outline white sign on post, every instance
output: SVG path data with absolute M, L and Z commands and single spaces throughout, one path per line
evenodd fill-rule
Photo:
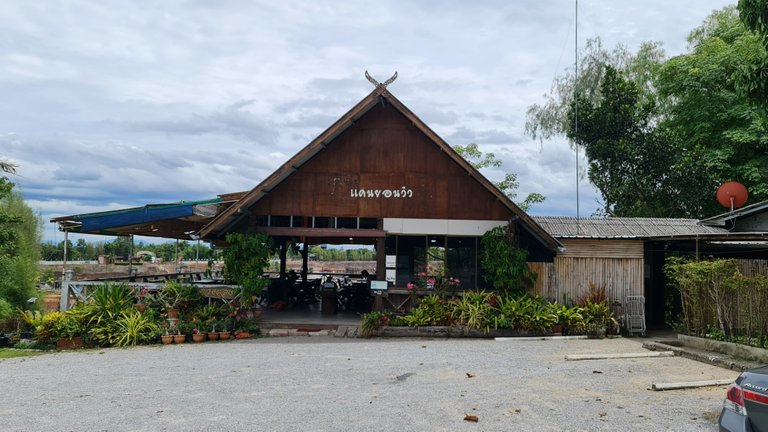
M 370 289 L 373 291 L 386 291 L 388 287 L 388 282 L 386 281 L 378 281 L 372 280 L 371 282 Z
M 386 261 L 385 267 L 388 268 L 395 268 L 396 266 L 396 256 L 394 255 L 386 255 L 386 258 L 385 263 Z
M 386 281 L 389 282 L 395 283 L 396 279 L 396 270 L 394 269 L 386 269 Z

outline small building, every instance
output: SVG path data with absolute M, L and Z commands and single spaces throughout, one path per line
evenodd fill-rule
M 766 268 L 768 253 L 767 233 L 747 229 L 739 232 L 726 229 L 719 221 L 723 216 L 708 220 L 656 218 L 584 218 L 543 216 L 533 218 L 565 247 L 550 263 L 530 263 L 539 275 L 534 292 L 548 298 L 567 303 L 589 293 L 590 289 L 604 289 L 609 301 L 621 304 L 627 296 L 645 296 L 646 321 L 652 326 L 664 326 L 665 313 L 671 306 L 666 303 L 680 300 L 668 297 L 668 289 L 663 268 L 667 256 L 675 256 L 740 258 L 740 267 L 744 273 Z

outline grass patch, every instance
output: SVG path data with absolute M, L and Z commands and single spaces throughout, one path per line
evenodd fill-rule
M 0 348 L 0 359 L 4 359 L 20 357 L 31 356 L 35 356 L 45 354 L 45 352 L 26 350 L 9 349 L 5 348 Z

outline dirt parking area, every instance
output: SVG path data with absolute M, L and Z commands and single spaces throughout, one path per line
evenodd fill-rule
M 658 392 L 649 390 L 651 383 L 732 379 L 739 373 L 677 357 L 579 361 L 564 361 L 565 354 L 643 352 L 639 339 L 531 341 L 379 339 L 351 340 L 328 337 L 293 337 L 210 343 L 69 352 L 0 361 L 0 378 L 7 402 L 0 406 L 3 431 L 151 431 L 162 430 L 207 431 L 464 431 L 534 430 L 543 431 L 717 431 L 716 422 L 724 394 L 724 387 Z M 465 415 L 477 416 L 477 422 L 465 421 Z

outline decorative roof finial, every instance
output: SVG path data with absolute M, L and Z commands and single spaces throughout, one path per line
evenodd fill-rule
M 390 84 L 395 81 L 398 75 L 397 71 L 388 79 L 382 83 L 380 83 L 369 74 L 367 70 L 365 72 L 365 76 L 368 81 L 378 88 L 383 89 L 384 89 Z

